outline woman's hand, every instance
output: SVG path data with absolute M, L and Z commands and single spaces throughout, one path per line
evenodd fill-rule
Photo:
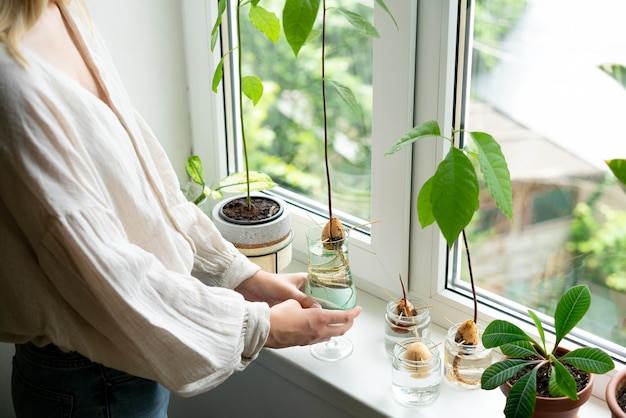
M 307 345 L 329 340 L 331 337 L 343 335 L 352 327 L 354 319 L 360 314 L 362 307 L 356 307 L 346 311 L 337 310 L 326 310 L 318 308 L 304 308 L 294 300 L 288 300 L 282 303 L 274 305 L 270 310 L 270 332 L 264 347 L 279 348 L 300 345 Z
M 295 273 L 275 274 L 260 270 L 251 277 L 240 284 L 235 290 L 242 294 L 246 300 L 260 302 L 266 302 L 271 306 L 292 299 L 296 300 L 303 308 L 319 307 L 319 304 L 302 292 L 307 277 L 306 273 Z

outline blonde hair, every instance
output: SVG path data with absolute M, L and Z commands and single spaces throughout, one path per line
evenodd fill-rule
M 42 14 L 49 1 L 57 1 L 66 2 L 70 0 L 0 0 L 0 42 L 4 44 L 7 51 L 15 60 L 23 64 L 27 62 L 19 50 L 18 44 L 23 35 L 34 26 Z

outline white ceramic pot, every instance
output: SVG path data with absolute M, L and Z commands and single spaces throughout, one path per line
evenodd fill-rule
M 212 217 L 214 223 L 222 235 L 252 261 L 259 265 L 263 270 L 271 272 L 278 272 L 286 267 L 290 263 L 292 256 L 292 243 L 293 233 L 291 227 L 290 219 L 286 203 L 281 199 L 274 196 L 262 195 L 253 196 L 273 200 L 280 206 L 280 210 L 274 216 L 262 221 L 234 221 L 223 215 L 222 208 L 230 202 L 237 199 L 242 198 L 242 196 L 231 197 L 220 202 L 213 208 Z

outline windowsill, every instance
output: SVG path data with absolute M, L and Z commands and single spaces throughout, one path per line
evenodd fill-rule
M 367 416 L 380 416 L 403 417 L 414 416 L 416 409 L 402 406 L 393 399 L 390 378 L 390 360 L 385 350 L 383 333 L 384 327 L 385 301 L 360 290 L 357 303 L 364 308 L 351 330 L 345 335 L 354 343 L 354 351 L 348 358 L 335 362 L 327 362 L 316 359 L 310 353 L 308 347 L 298 347 L 276 350 L 266 349 L 264 355 L 259 360 L 273 370 L 294 383 L 310 390 L 318 389 L 320 380 L 327 386 L 323 391 L 334 390 L 343 393 L 365 408 Z M 500 390 L 487 391 L 483 390 L 465 390 L 457 388 L 448 383 L 444 376 L 442 380 L 439 398 L 431 405 L 419 408 L 421 417 L 462 416 L 501 417 L 505 402 L 505 397 Z M 605 401 L 593 396 L 580 410 L 580 416 L 590 417 L 605 416 L 608 412 Z M 431 338 L 435 343 L 442 342 L 445 337 L 446 330 L 436 325 L 431 325 Z M 285 373 L 280 366 L 281 362 L 285 362 Z M 316 381 L 315 386 L 307 382 L 311 380 Z

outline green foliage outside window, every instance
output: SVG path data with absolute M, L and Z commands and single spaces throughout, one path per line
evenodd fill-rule
M 254 72 L 262 79 L 265 87 L 263 99 L 255 106 L 244 102 L 244 114 L 249 147 L 250 165 L 253 169 L 267 173 L 280 186 L 322 202 L 326 201 L 323 137 L 323 112 L 321 90 L 321 41 L 311 38 L 303 47 L 296 58 L 283 36 L 274 44 L 262 37 L 252 36 L 255 30 L 248 22 L 242 22 L 243 64 L 244 72 Z M 330 129 L 331 168 L 333 185 L 334 203 L 338 209 L 369 220 L 369 201 L 371 156 L 372 68 L 372 39 L 350 25 L 337 9 L 329 8 L 327 16 L 326 74 L 328 78 L 350 88 L 356 97 L 357 110 L 347 105 L 335 89 L 327 89 L 328 122 Z M 341 7 L 373 21 L 373 1 L 341 1 Z M 278 2 L 263 1 L 264 7 L 279 14 Z M 313 38 L 320 36 L 319 21 L 314 28 Z

